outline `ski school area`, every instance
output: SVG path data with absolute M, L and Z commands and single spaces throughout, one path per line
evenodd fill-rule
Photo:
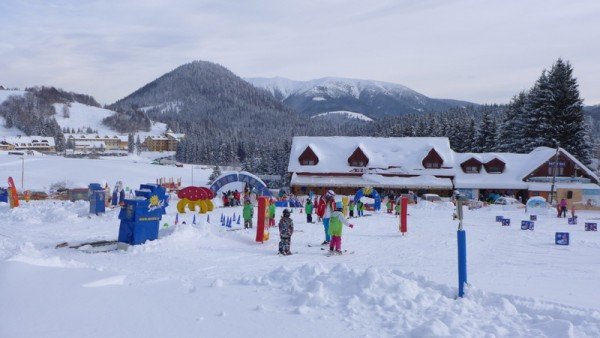
M 274 196 L 255 175 L 243 172 L 226 172 L 208 185 L 195 185 L 185 180 L 174 190 L 173 181 L 150 179 L 140 184 L 142 174 L 160 177 L 190 169 L 156 167 L 129 161 L 120 185 L 108 192 L 104 189 L 108 179 L 102 173 L 79 169 L 78 180 L 90 177 L 86 200 L 22 200 L 18 178 L 5 189 L 5 202 L 0 202 L 0 298 L 6 306 L 0 307 L 0 336 L 5 337 L 282 337 L 388 337 L 600 337 L 600 237 L 597 231 L 600 211 L 578 210 L 575 217 L 557 218 L 557 211 L 543 203 L 532 205 L 487 205 L 480 208 L 459 208 L 448 198 L 411 200 L 405 196 L 390 200 L 369 187 L 358 188 L 355 194 L 343 194 L 334 190 L 317 195 Z M 341 224 L 341 254 L 331 253 L 323 223 L 323 204 L 330 208 L 329 217 L 338 211 L 353 227 Z M 293 224 L 288 255 L 280 255 L 279 225 L 285 212 Z M 248 191 L 241 206 L 223 207 L 221 196 L 226 190 Z M 461 236 L 467 246 L 460 261 L 458 241 Z M 311 223 L 307 215 L 307 199 L 314 204 Z M 125 160 L 114 160 L 115 168 L 124 168 Z M 365 205 L 361 217 L 356 209 L 359 204 Z M 53 165 L 50 159 L 43 166 L 51 171 Z M 195 176 L 207 179 L 209 170 Z M 121 194 L 125 186 L 131 187 L 131 193 Z M 459 285 L 459 260 L 463 266 Z M 458 229 L 462 219 L 462 236 Z

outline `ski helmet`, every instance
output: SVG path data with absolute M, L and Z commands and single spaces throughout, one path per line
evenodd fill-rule
M 286 208 L 286 209 L 283 210 L 283 216 L 285 217 L 289 217 L 291 213 L 290 214 L 290 210 Z

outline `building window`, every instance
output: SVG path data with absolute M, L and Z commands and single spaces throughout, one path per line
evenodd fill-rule
M 573 191 L 568 191 L 567 194 L 567 199 L 572 199 L 573 197 Z
M 426 162 L 426 168 L 433 169 L 439 169 L 440 167 L 440 163 L 434 162 Z
M 556 170 L 556 176 L 562 176 L 564 173 L 564 167 L 560 167 L 555 169 L 550 166 L 548 168 L 548 175 L 550 176 L 554 176 L 555 173 L 554 173 Z
M 491 166 L 487 168 L 487 172 L 490 173 L 498 173 L 498 174 L 502 173 L 502 168 L 497 166 Z
M 362 161 L 352 161 L 351 163 L 350 161 L 350 166 L 355 167 L 365 167 L 366 165 L 366 163 Z
M 305 160 L 301 161 L 301 165 L 315 165 L 315 162 L 313 160 L 307 159 L 309 160 Z
M 465 169 L 465 173 L 479 173 L 479 166 L 466 166 Z

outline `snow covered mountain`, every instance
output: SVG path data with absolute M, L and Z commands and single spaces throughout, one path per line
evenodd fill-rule
M 333 111 L 349 111 L 361 113 L 374 118 L 390 115 L 396 115 L 446 110 L 450 108 L 476 104 L 463 101 L 430 98 L 407 87 L 393 83 L 378 81 L 332 77 L 328 77 L 307 81 L 297 81 L 280 77 L 273 78 L 246 78 L 245 80 L 257 87 L 265 90 L 287 105 L 305 114 L 312 115 Z

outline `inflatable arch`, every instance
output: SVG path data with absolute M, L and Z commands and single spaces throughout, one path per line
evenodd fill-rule
M 362 188 L 357 191 L 354 197 L 354 203 L 358 203 L 363 196 L 368 197 L 370 197 L 374 199 L 374 210 L 379 211 L 381 208 L 381 197 L 378 192 L 370 187 L 364 187 L 366 188 Z
M 226 185 L 230 183 L 238 182 L 242 182 L 253 187 L 259 196 L 264 196 L 273 197 L 272 193 L 269 190 L 265 183 L 258 177 L 250 173 L 242 171 L 243 172 L 231 172 L 225 173 L 215 179 L 215 181 L 210 185 L 210 189 L 216 196 L 218 191 Z

